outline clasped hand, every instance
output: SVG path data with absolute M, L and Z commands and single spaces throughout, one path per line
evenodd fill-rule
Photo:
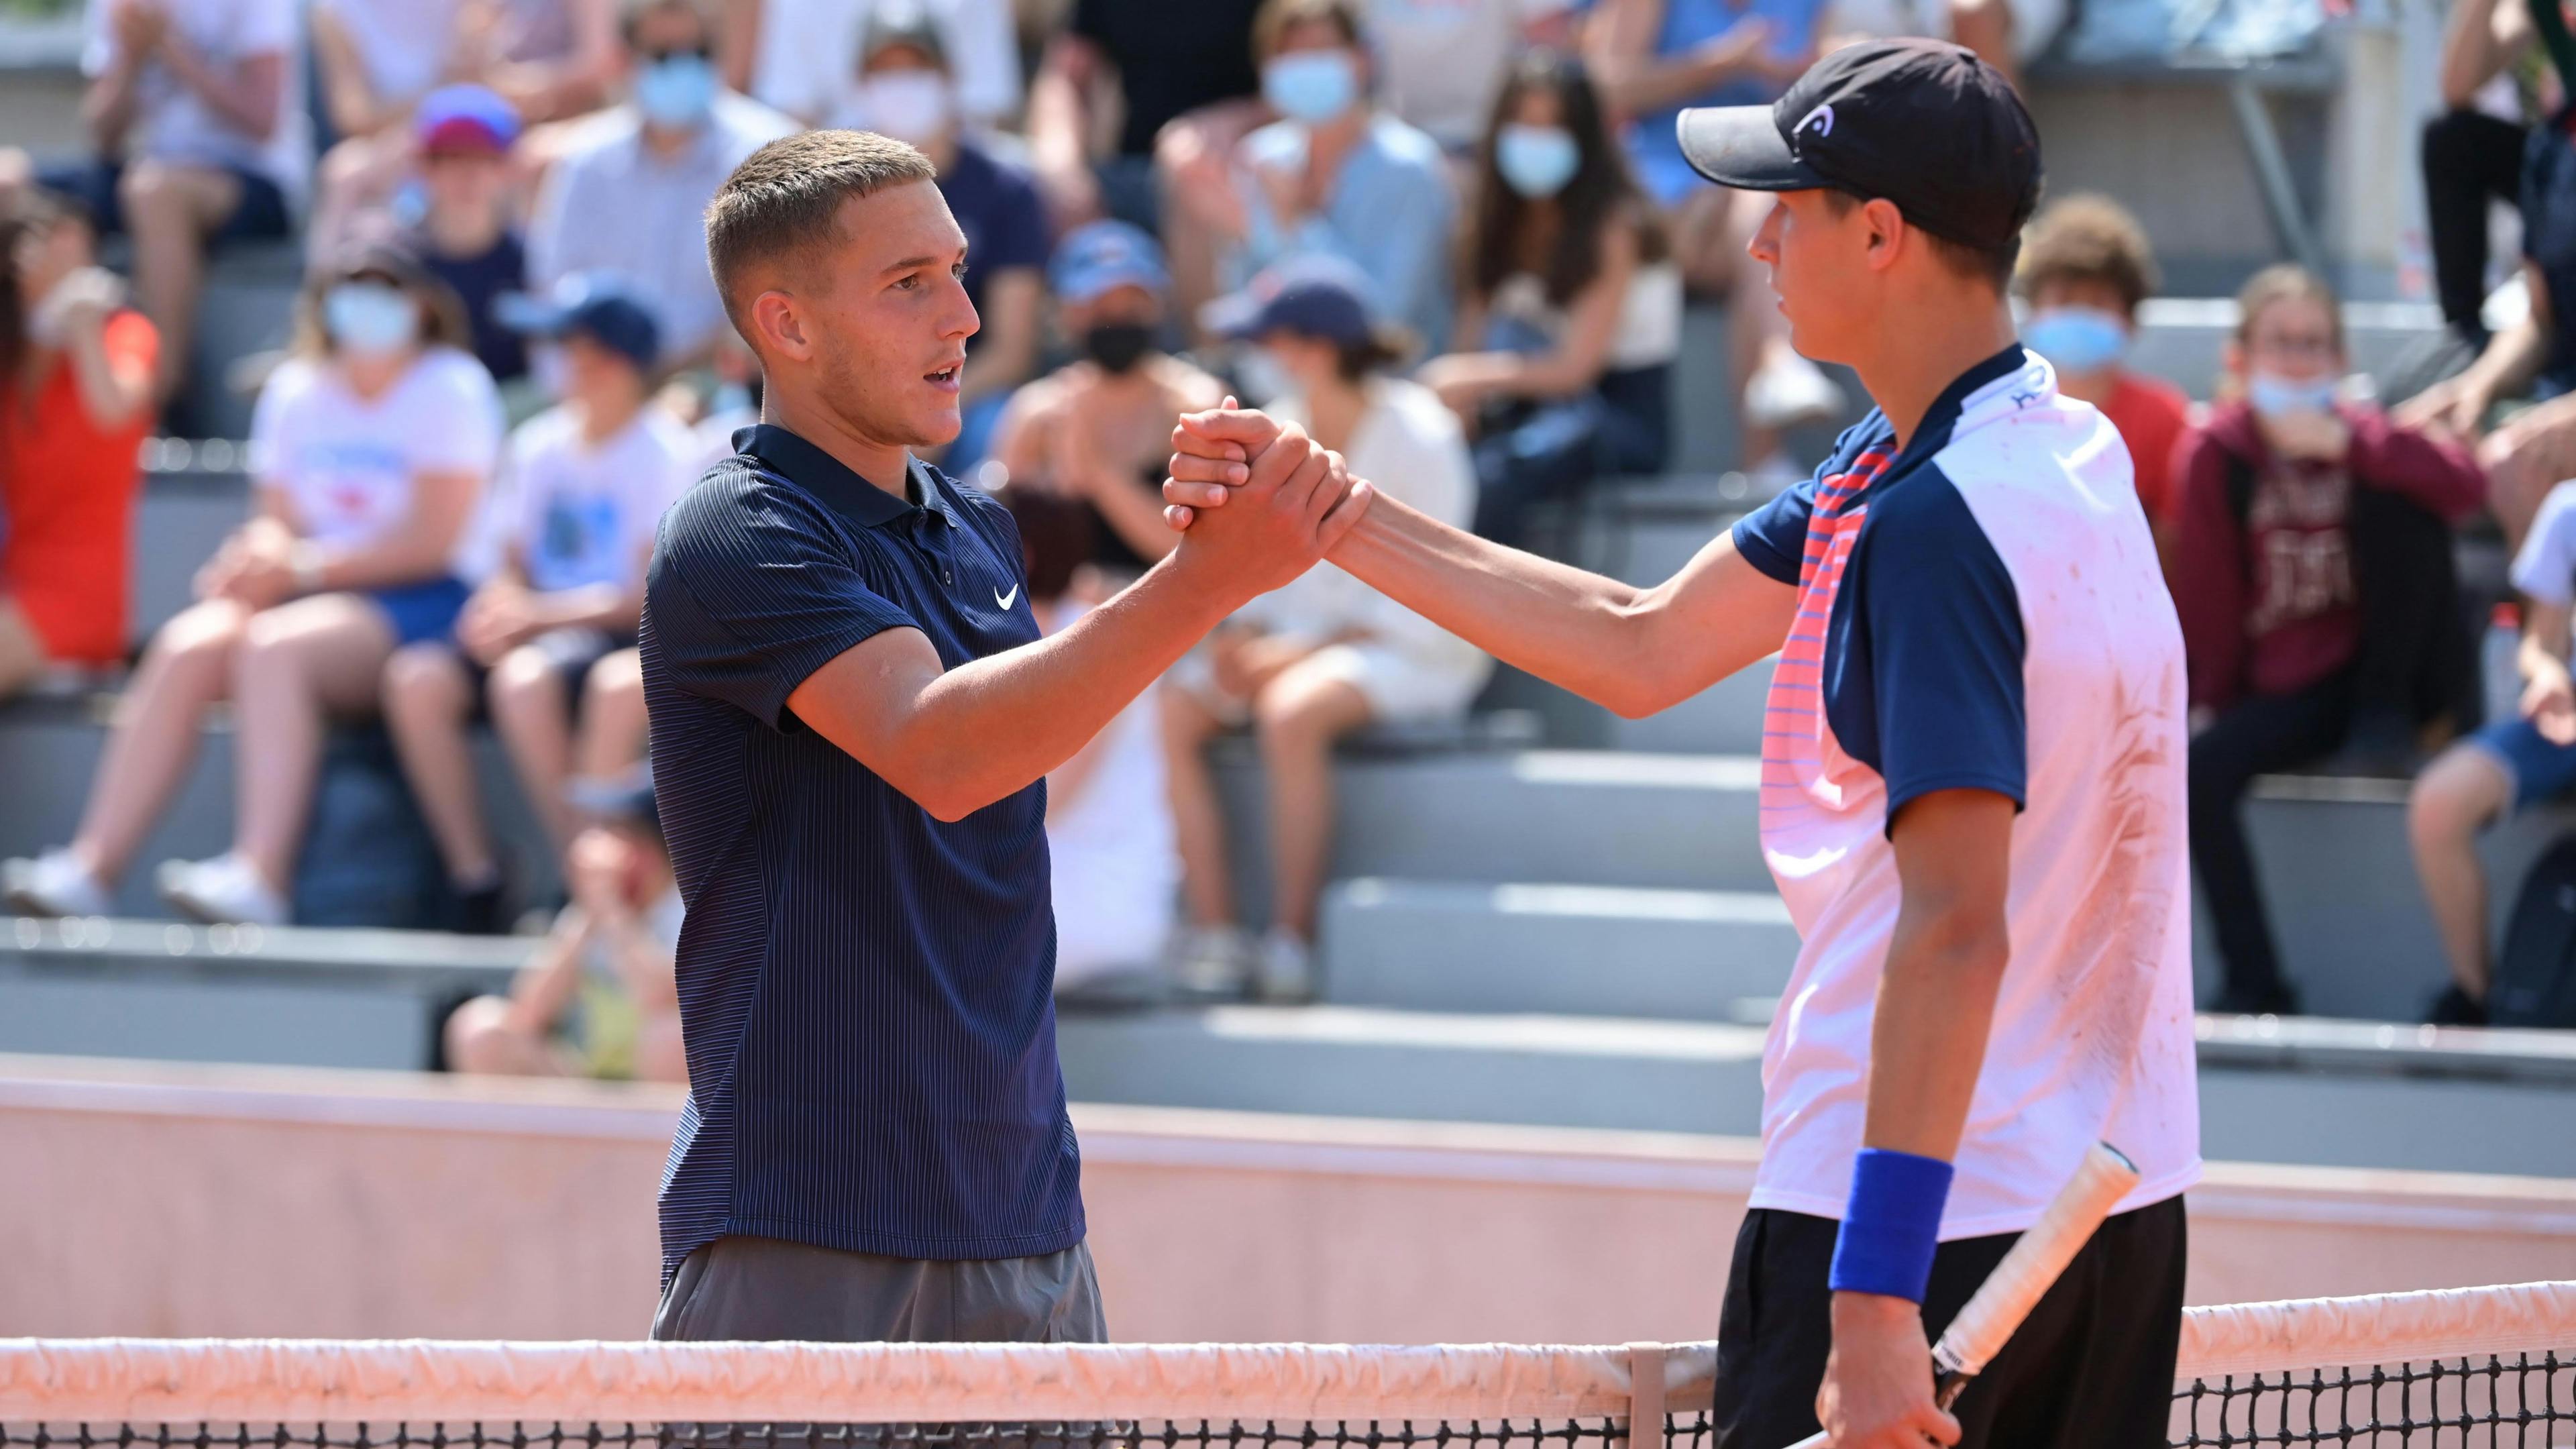
M 1177 556 L 1185 562 L 1214 561 L 1250 596 L 1285 585 L 1321 559 L 1356 525 L 1374 494 L 1368 483 L 1352 479 L 1341 456 L 1314 443 L 1302 429 L 1257 411 L 1234 408 L 1229 398 L 1227 407 L 1184 415 L 1174 430 L 1170 477 L 1164 485 L 1166 522 L 1185 536 Z

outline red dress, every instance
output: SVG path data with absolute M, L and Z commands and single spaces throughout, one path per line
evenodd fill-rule
M 69 359 L 59 358 L 31 396 L 7 379 L 4 423 L 0 423 L 0 589 L 18 604 L 53 661 L 94 665 L 120 664 L 128 654 L 128 588 L 134 504 L 140 480 L 140 446 L 151 427 L 151 408 L 140 408 L 131 420 L 110 430 L 97 427 L 82 404 Z M 138 312 L 120 311 L 105 322 L 104 348 L 113 366 L 150 376 L 159 345 L 156 331 Z

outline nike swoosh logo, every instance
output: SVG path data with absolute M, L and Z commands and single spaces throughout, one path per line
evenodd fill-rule
M 1019 594 L 1020 590 L 1018 585 L 1014 585 L 1007 594 L 997 591 L 995 596 L 998 607 L 1005 611 L 1011 609 Z

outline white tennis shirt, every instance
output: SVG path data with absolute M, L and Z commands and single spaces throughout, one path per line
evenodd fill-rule
M 1983 788 L 2016 800 L 2007 907 L 2011 950 L 1942 1225 L 1943 1240 L 2022 1230 L 2033 1223 L 2094 1141 L 2107 1140 L 2137 1163 L 2143 1178 L 2120 1211 L 2179 1194 L 2199 1176 L 2186 833 L 2186 690 L 2181 636 L 2119 434 L 2092 406 L 2059 396 L 2049 364 L 2015 346 L 1969 371 L 1935 404 L 1903 451 L 1879 413 L 1852 428 L 1814 478 L 1737 524 L 1733 540 L 1750 563 L 1800 590 L 1799 609 L 1778 663 L 1766 718 L 1761 809 L 1762 848 L 1804 942 L 1765 1049 L 1763 1151 L 1751 1205 L 1840 1218 L 1862 1136 L 1875 1000 L 1901 898 L 1887 821 L 1905 802 L 1934 789 Z

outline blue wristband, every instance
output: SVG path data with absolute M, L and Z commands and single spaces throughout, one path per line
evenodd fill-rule
M 1901 1298 L 1920 1304 L 1925 1295 L 1953 1170 L 1951 1163 L 1891 1150 L 1863 1149 L 1856 1160 L 1851 1190 L 1830 1271 L 1831 1291 L 1854 1291 Z

